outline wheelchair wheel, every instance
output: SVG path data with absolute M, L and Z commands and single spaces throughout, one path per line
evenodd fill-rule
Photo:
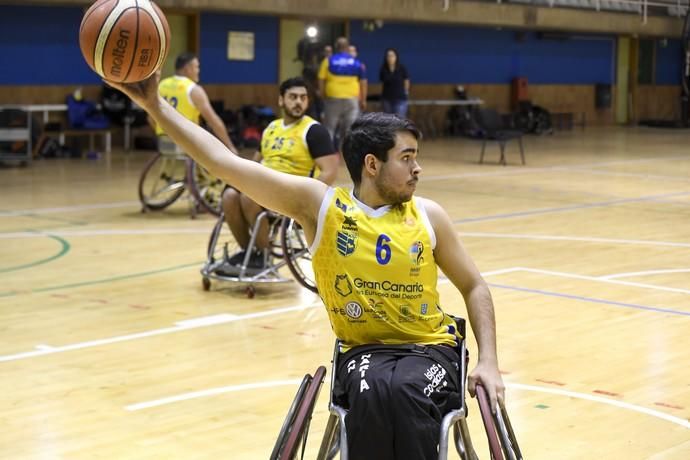
M 145 209 L 161 210 L 172 204 L 184 193 L 185 187 L 185 163 L 183 158 L 175 156 L 156 153 L 145 166 L 140 178 L 138 187 L 139 197 Z
M 188 157 L 187 162 L 187 181 L 191 193 L 202 208 L 214 215 L 219 216 L 221 211 L 221 203 L 222 193 L 225 186 L 222 181 L 214 177 L 204 168 Z
M 313 377 L 307 374 L 304 378 L 281 429 L 280 433 L 270 458 L 272 460 L 292 460 L 296 458 L 300 443 L 302 446 L 302 454 L 306 443 L 309 426 L 316 401 L 326 373 L 325 366 L 320 366 L 316 371 Z
M 489 399 L 483 386 L 477 384 L 476 391 L 481 415 L 489 443 L 491 458 L 495 460 L 522 460 L 523 458 L 505 408 L 501 403 L 496 413 L 492 415 Z
M 284 218 L 282 223 L 281 234 L 281 242 L 287 266 L 295 278 L 300 284 L 314 293 L 318 293 L 311 261 L 311 254 L 309 251 L 303 231 L 300 225 L 292 219 Z
M 304 377 L 292 402 L 282 426 L 269 460 L 278 460 L 280 452 L 285 443 L 297 413 L 297 411 L 302 402 L 307 388 L 312 379 L 312 377 L 308 374 L 304 376 Z

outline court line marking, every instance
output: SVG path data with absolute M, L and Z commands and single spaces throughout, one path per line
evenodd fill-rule
M 66 230 L 62 231 L 58 230 L 47 232 L 43 230 L 28 231 L 22 232 L 0 233 L 0 239 L 40 238 L 49 235 L 70 236 L 107 236 L 130 235 L 189 234 L 209 234 L 208 225 L 203 228 L 194 229 L 196 228 L 185 229 L 177 228 L 173 229 L 169 228 L 155 229 L 122 229 L 78 230 Z
M 151 401 L 133 404 L 124 407 L 126 411 L 136 411 L 158 407 L 164 405 L 195 399 L 246 390 L 253 390 L 263 388 L 269 388 L 288 385 L 292 386 L 301 384 L 302 379 L 293 379 L 289 380 L 281 380 L 269 381 L 245 384 L 227 386 L 186 393 Z
M 569 165 L 550 166 L 537 168 L 503 169 L 495 171 L 470 173 L 462 173 L 454 175 L 430 176 L 424 176 L 424 180 L 439 180 L 452 179 L 464 177 L 505 175 L 522 174 L 533 172 L 573 169 L 587 167 L 598 167 L 625 164 L 634 164 L 656 162 L 671 160 L 683 160 L 687 159 L 687 155 L 671 155 L 660 157 L 646 157 L 629 160 L 619 160 L 604 162 L 594 162 Z M 102 209 L 136 206 L 140 205 L 140 201 L 125 201 L 119 202 L 84 204 L 69 206 L 42 208 L 36 208 L 13 210 L 0 210 L 0 217 L 13 217 L 34 214 L 46 214 L 85 210 Z
M 542 290 L 494 283 L 487 283 L 491 287 L 543 295 L 587 302 L 603 304 L 621 307 L 655 312 L 690 317 L 690 312 L 642 305 L 615 301 L 591 297 L 582 296 Z
M 567 206 L 546 208 L 540 208 L 529 210 L 475 217 L 464 218 L 453 220 L 453 224 L 481 222 L 504 219 L 554 213 L 566 212 L 592 208 L 607 207 L 624 204 L 649 201 L 653 201 L 658 198 L 665 198 L 677 196 L 685 196 L 690 195 L 690 192 L 674 192 L 669 193 L 650 195 L 645 195 L 632 198 L 624 198 L 613 200 L 599 202 L 575 204 Z
M 658 241 L 652 240 L 640 240 L 618 239 L 590 237 L 563 236 L 547 235 L 519 234 L 502 233 L 480 232 L 467 232 L 461 231 L 457 233 L 461 236 L 494 238 L 515 239 L 538 240 L 565 241 L 572 241 L 598 243 L 659 246 L 678 247 L 690 248 L 690 243 Z
M 133 340 L 215 325 L 255 318 L 263 317 L 295 311 L 313 308 L 322 305 L 319 300 L 310 304 L 286 307 L 241 315 L 224 314 L 197 318 L 176 323 L 173 327 L 145 331 L 137 333 L 55 347 L 44 344 L 40 345 L 40 349 L 33 351 L 0 356 L 0 363 L 87 348 Z M 690 312 L 685 312 L 655 307 L 611 301 L 603 299 L 584 297 L 580 296 L 493 283 L 489 283 L 490 286 L 506 289 L 583 301 L 672 314 L 690 316 Z M 483 277 L 521 271 L 523 267 L 511 267 L 482 273 Z M 439 278 L 438 284 L 442 284 L 451 282 L 447 277 Z
M 566 390 L 546 387 L 507 382 L 505 387 L 523 390 L 552 394 L 580 399 L 587 400 L 633 411 L 658 418 L 681 426 L 690 430 L 690 421 L 659 411 L 630 403 L 588 394 Z
M 70 206 L 43 208 L 25 209 L 4 211 L 0 211 L 0 217 L 6 217 L 29 216 L 33 214 L 49 214 L 75 211 L 99 209 L 106 209 L 124 207 L 128 207 L 141 204 L 137 201 L 127 201 L 125 202 L 117 202 L 93 204 L 86 204 Z
M 0 298 L 16 296 L 22 294 L 28 294 L 48 292 L 70 288 L 80 287 L 130 279 L 179 270 L 188 268 L 201 266 L 202 262 L 196 262 L 194 263 L 184 264 L 176 266 L 153 270 L 145 272 L 132 273 L 128 274 L 94 280 L 54 286 L 42 288 L 0 292 Z
M 172 333 L 238 321 L 269 316 L 313 308 L 321 304 L 321 301 L 308 304 L 285 307 L 241 315 L 224 314 L 198 318 L 179 322 L 174 326 L 107 338 L 82 342 L 61 346 L 53 346 L 46 344 L 41 344 L 37 350 L 8 355 L 0 356 L 0 363 L 41 356 L 95 347 Z
M 587 167 L 566 167 L 562 168 L 558 167 L 553 170 L 559 171 L 562 169 L 569 171 L 588 173 L 594 175 L 620 176 L 623 177 L 634 177 L 638 178 L 659 180 L 666 181 L 673 181 L 690 182 L 690 178 L 679 176 L 672 176 L 652 174 L 638 173 L 615 171 L 604 171 L 586 168 Z
M 610 284 L 622 285 L 656 290 L 670 292 L 685 294 L 690 294 L 690 290 L 679 288 L 674 288 L 656 285 L 611 279 L 562 272 L 522 267 L 515 267 L 520 271 L 548 275 L 566 278 L 576 279 L 599 282 Z
M 646 163 L 669 160 L 683 160 L 687 159 L 687 155 L 671 155 L 673 156 L 641 158 L 633 160 L 620 160 L 605 162 L 597 162 L 577 164 L 569 166 L 547 166 L 535 168 L 531 167 L 524 167 L 517 169 L 507 169 L 503 167 L 494 171 L 462 173 L 430 176 L 422 176 L 421 181 L 449 180 L 462 178 L 502 176 L 511 175 L 519 175 L 531 173 L 574 170 L 578 171 L 582 168 L 620 165 Z
M 559 389 L 509 382 L 505 382 L 506 387 L 521 390 L 545 393 L 585 400 L 605 404 L 651 416 L 679 425 L 690 430 L 690 421 L 659 411 L 630 403 L 568 390 Z M 301 383 L 301 378 L 291 380 L 281 380 L 258 382 L 220 387 L 181 394 L 159 399 L 127 405 L 123 408 L 128 411 L 137 411 L 185 401 L 234 392 L 290 385 L 297 385 Z
M 690 268 L 683 268 L 681 269 L 661 269 L 644 271 L 620 273 L 602 276 L 598 277 L 603 280 L 621 278 L 626 277 L 630 277 L 661 274 L 674 273 L 686 273 L 690 272 Z
M 57 241 L 61 246 L 59 251 L 55 254 L 49 257 L 24 264 L 5 268 L 0 268 L 0 273 L 5 273 L 30 268 L 51 262 L 64 256 L 70 251 L 71 246 L 69 242 L 59 236 L 51 234 L 44 234 L 40 237 L 44 238 L 46 237 Z

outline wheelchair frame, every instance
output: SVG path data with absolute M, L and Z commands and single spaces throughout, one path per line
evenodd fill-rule
M 227 246 L 224 254 L 219 257 L 218 252 L 218 246 L 224 223 L 224 213 L 221 212 L 212 232 L 207 249 L 207 259 L 201 270 L 203 290 L 210 290 L 211 279 L 246 284 L 246 293 L 249 298 L 253 297 L 255 293 L 255 286 L 259 284 L 272 284 L 289 282 L 293 280 L 282 275 L 279 270 L 286 266 L 300 284 L 313 292 L 317 292 L 315 282 L 308 277 L 301 268 L 299 260 L 311 257 L 298 225 L 292 219 L 280 215 L 268 210 L 263 210 L 257 217 L 252 227 L 250 240 L 238 274 L 234 276 L 228 276 L 217 271 L 224 266 L 227 253 Z M 257 231 L 265 220 L 269 225 L 269 247 L 264 253 L 264 264 L 266 268 L 256 273 L 251 273 L 248 268 L 252 250 L 255 248 Z
M 138 187 L 139 198 L 142 205 L 142 212 L 165 209 L 181 197 L 185 190 L 190 191 L 190 217 L 195 218 L 199 210 L 204 210 L 217 216 L 220 214 L 220 204 L 222 192 L 224 185 L 220 180 L 213 177 L 202 167 L 186 154 L 166 136 L 160 136 L 158 152 L 147 162 L 141 174 Z M 147 195 L 147 180 L 151 172 L 158 175 L 153 184 L 157 185 L 162 180 L 161 187 L 154 187 Z M 174 177 L 178 162 L 181 166 L 184 161 L 184 176 Z M 165 195 L 158 201 L 154 200 L 157 195 Z M 161 161 L 158 171 L 153 168 Z M 172 162 L 172 168 L 168 165 Z
M 455 318 L 458 329 L 463 338 L 458 346 L 459 356 L 464 357 L 460 360 L 459 379 L 461 386 L 461 407 L 446 414 L 442 420 L 439 441 L 439 460 L 447 460 L 448 454 L 449 432 L 453 428 L 455 447 L 462 460 L 478 460 L 470 435 L 466 421 L 467 411 L 465 392 L 467 385 L 467 365 L 469 358 L 465 343 L 465 319 Z M 495 415 L 491 410 L 487 394 L 481 385 L 477 385 L 476 393 L 482 419 L 488 439 L 490 456 L 494 460 L 524 460 L 504 405 L 500 403 Z M 331 370 L 331 391 L 329 397 L 329 408 L 330 414 L 317 457 L 318 460 L 333 459 L 340 451 L 340 460 L 348 460 L 347 434 L 345 424 L 347 410 L 333 402 L 333 391 L 340 353 L 340 341 L 336 339 Z M 287 432 L 294 432 L 303 440 L 303 447 L 306 442 L 305 426 L 307 430 L 312 413 L 298 421 L 293 415 L 295 408 L 313 408 L 316 399 L 310 401 L 302 387 L 307 383 L 314 386 L 322 366 L 317 371 L 313 380 L 308 373 L 294 400 L 282 428 L 270 460 L 285 459 L 293 459 L 297 454 L 297 444 L 290 446 L 292 450 L 282 448 L 285 444 L 283 440 Z M 315 394 L 318 396 L 318 388 Z

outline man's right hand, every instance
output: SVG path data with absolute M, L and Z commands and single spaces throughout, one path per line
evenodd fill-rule
M 158 88 L 161 72 L 157 70 L 152 76 L 145 80 L 134 83 L 118 83 L 107 80 L 104 80 L 107 84 L 123 92 L 135 103 L 148 112 L 155 109 L 159 103 Z

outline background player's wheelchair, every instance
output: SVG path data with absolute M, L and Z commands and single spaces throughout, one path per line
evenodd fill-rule
M 188 156 L 168 137 L 164 135 L 159 137 L 158 152 L 147 162 L 140 176 L 138 190 L 143 212 L 150 210 L 161 210 L 169 206 L 182 196 L 185 190 L 189 191 L 189 208 L 193 219 L 200 210 L 206 211 L 218 216 L 220 212 L 221 195 L 224 188 L 224 183 L 212 175 Z
M 317 293 L 311 261 L 311 255 L 301 226 L 291 218 L 286 217 L 265 209 L 257 217 L 253 225 L 249 244 L 242 262 L 232 274 L 224 271 L 231 255 L 240 249 L 228 231 L 224 221 L 224 215 L 221 211 L 210 237 L 207 250 L 207 260 L 201 269 L 203 290 L 210 290 L 212 279 L 246 284 L 246 294 L 251 298 L 255 293 L 255 286 L 259 284 L 284 283 L 295 280 L 312 292 Z M 250 268 L 250 259 L 255 246 L 257 231 L 266 220 L 269 227 L 269 246 L 263 253 L 263 268 L 256 270 Z M 223 236 L 224 232 L 228 233 L 227 238 Z M 291 273 L 292 277 L 284 276 Z
M 309 373 L 304 377 L 284 422 L 271 455 L 271 460 L 285 459 L 290 460 L 297 457 L 301 445 L 303 458 L 311 417 L 325 373 L 325 368 L 321 365 L 312 377 Z M 463 338 L 458 346 L 459 356 L 465 358 L 460 360 L 459 373 L 461 407 L 446 414 L 442 420 L 439 441 L 439 460 L 446 460 L 448 456 L 449 432 L 453 428 L 455 447 L 462 460 L 478 460 L 477 455 L 473 447 L 466 421 L 467 409 L 465 398 L 465 390 L 467 386 L 467 372 L 468 354 L 465 344 L 465 319 L 455 318 L 458 329 Z M 477 398 L 483 423 L 487 436 L 491 458 L 495 460 L 522 460 L 523 456 L 520 450 L 506 410 L 503 404 L 499 404 L 499 410 L 492 414 L 487 394 L 481 385 L 477 385 Z M 331 391 L 329 401 L 330 414 L 317 457 L 318 460 L 333 459 L 339 452 L 341 460 L 348 460 L 347 436 L 345 426 L 347 410 L 334 402 L 333 392 L 340 354 L 340 343 L 336 339 L 331 372 Z

